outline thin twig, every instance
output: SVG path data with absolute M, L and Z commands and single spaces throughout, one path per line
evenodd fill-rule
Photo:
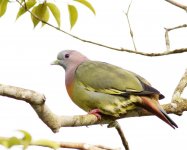
M 165 38 L 166 48 L 168 52 L 170 49 L 170 43 L 169 36 L 169 32 L 167 28 L 165 28 Z
M 170 28 L 165 28 L 168 32 L 174 30 L 187 27 L 187 24 L 182 24 L 184 25 L 180 25 Z
M 173 0 L 164 0 L 167 2 L 173 5 L 186 11 L 187 11 L 187 5 L 182 4 Z
M 130 32 L 130 35 L 132 39 L 133 47 L 134 45 L 134 50 L 137 51 L 135 42 L 134 37 L 134 36 L 130 22 L 129 17 L 129 13 L 132 2 L 132 0 L 131 1 L 131 3 L 130 1 L 128 8 L 126 13 L 125 11 L 125 13 L 127 20 Z
M 109 128 L 114 127 L 115 127 L 115 128 L 117 131 L 121 139 L 123 145 L 125 149 L 126 150 L 130 150 L 128 142 L 121 127 L 119 123 L 116 121 L 113 122 L 108 125 Z
M 187 52 L 187 48 L 184 48 L 172 50 L 169 51 L 163 50 L 163 52 L 159 53 L 147 53 L 139 51 L 135 51 L 130 49 L 121 48 L 117 48 L 106 45 L 96 42 L 88 40 L 83 39 L 79 37 L 69 33 L 61 29 L 60 28 L 53 25 L 43 20 L 42 20 L 35 15 L 29 10 L 27 9 L 26 11 L 28 12 L 37 19 L 51 27 L 59 31 L 64 33 L 65 34 L 83 42 L 89 43 L 92 44 L 106 48 L 113 50 L 125 52 L 136 54 L 142 55 L 145 56 L 152 56 L 150 57 L 158 56 L 162 56 L 167 55 L 180 53 Z M 18 0 L 16 0 L 20 5 L 21 7 L 25 8 L 23 4 Z
M 165 30 L 165 37 L 166 49 L 169 50 L 170 50 L 170 43 L 169 36 L 169 32 L 174 30 L 183 28 L 187 27 L 187 24 L 182 24 L 184 25 L 180 25 L 170 28 L 164 28 Z

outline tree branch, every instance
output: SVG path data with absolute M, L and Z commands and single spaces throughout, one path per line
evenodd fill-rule
M 173 0 L 164 0 L 167 2 L 173 5 L 186 11 L 187 13 L 187 5 L 184 5 L 180 3 Z
M 96 42 L 84 39 L 69 33 L 63 30 L 58 27 L 51 24 L 41 19 L 30 11 L 29 9 L 25 8 L 24 4 L 22 4 L 19 0 L 15 0 L 19 3 L 19 5 L 22 7 L 34 17 L 43 23 L 63 33 L 71 37 L 81 41 L 87 43 L 95 45 L 106 48 L 113 50 L 124 52 L 126 52 L 140 55 L 147 56 L 155 57 L 156 56 L 161 56 L 175 54 L 187 52 L 187 48 L 183 48 L 171 50 L 170 51 L 164 50 L 162 51 L 164 52 L 158 53 L 150 53 L 142 52 L 138 50 L 136 51 L 129 49 L 121 48 L 117 48 L 110 46 L 106 45 Z

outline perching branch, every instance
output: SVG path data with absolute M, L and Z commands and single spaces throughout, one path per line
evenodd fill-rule
M 103 115 L 101 120 L 98 120 L 96 116 L 92 114 L 81 115 L 71 116 L 59 116 L 53 113 L 45 103 L 45 101 L 43 101 L 43 98 L 40 93 L 35 92 L 35 96 L 32 95 L 33 91 L 30 90 L 12 86 L 4 85 L 0 84 L 0 95 L 5 96 L 7 96 L 15 99 L 22 100 L 30 104 L 35 111 L 38 115 L 41 120 L 54 132 L 58 132 L 61 127 L 66 127 L 83 126 L 87 126 L 97 124 L 108 124 L 112 122 L 115 118 Z M 177 103 L 177 107 L 170 103 L 163 105 L 163 107 L 167 113 L 172 113 L 177 115 L 181 115 L 178 113 L 182 111 L 187 111 L 187 101 L 181 98 L 179 103 L 178 101 Z M 133 114 L 128 113 L 128 115 L 119 116 L 121 117 L 119 118 L 129 117 L 146 116 L 151 114 L 147 112 L 139 110 L 135 115 L 134 111 Z M 17 96 L 12 97 L 12 93 L 13 93 Z M 25 97 L 25 96 L 27 92 L 27 97 Z
M 117 48 L 110 46 L 106 45 L 96 42 L 84 39 L 69 33 L 63 30 L 58 27 L 51 24 L 41 19 L 30 11 L 30 10 L 25 7 L 24 4 L 23 4 L 18 0 L 15 1 L 18 2 L 21 7 L 22 7 L 34 17 L 43 23 L 63 33 L 71 37 L 81 41 L 87 43 L 95 45 L 106 48 L 113 50 L 125 52 L 141 55 L 146 56 L 151 56 L 151 57 L 168 55 L 182 53 L 187 52 L 187 48 L 183 48 L 171 50 L 170 51 L 164 50 L 162 51 L 164 52 L 158 53 L 149 53 L 143 52 L 138 50 L 136 51 L 129 49 L 121 48 Z
M 91 114 L 82 115 L 70 116 L 59 116 L 53 113 L 45 103 L 45 97 L 41 94 L 31 90 L 27 89 L 23 89 L 23 88 L 6 85 L 0 84 L 0 95 L 12 98 L 16 100 L 21 100 L 26 102 L 29 103 L 38 115 L 41 120 L 54 132 L 58 132 L 61 127 L 62 127 L 85 126 L 97 124 L 109 124 L 115 120 L 116 118 L 111 117 L 103 115 L 101 120 L 98 120 L 96 116 Z M 187 111 L 187 100 L 183 98 L 180 97 L 183 91 L 187 84 L 187 71 L 186 71 L 183 76 L 176 89 L 174 93 L 173 99 L 172 103 L 162 105 L 164 109 L 167 113 L 173 113 L 171 114 L 181 115 L 182 111 Z M 130 117 L 134 117 L 151 115 L 153 115 L 145 111 L 140 110 L 139 109 L 135 115 L 134 111 L 133 114 L 128 113 L 128 115 L 119 116 L 121 117 L 119 118 Z M 177 101 L 176 99 L 177 96 Z
M 187 11 L 187 5 L 182 4 L 173 0 L 164 0 L 167 2 L 173 5 L 186 11 Z

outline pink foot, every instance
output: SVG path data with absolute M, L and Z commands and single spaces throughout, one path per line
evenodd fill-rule
M 94 109 L 90 111 L 89 110 L 89 114 L 92 114 L 96 116 L 98 120 L 101 120 L 101 116 L 100 113 L 99 115 L 100 111 L 99 109 Z

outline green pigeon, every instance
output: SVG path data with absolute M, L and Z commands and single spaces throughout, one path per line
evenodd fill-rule
M 128 114 L 128 112 L 132 112 L 141 109 L 148 111 L 155 115 L 161 119 L 173 128 L 178 128 L 177 124 L 170 118 L 161 106 L 157 100 L 164 98 L 164 97 L 158 90 L 154 88 L 142 77 L 130 71 L 126 70 L 114 65 L 108 63 L 97 61 L 93 61 L 89 59 L 85 56 L 79 52 L 74 50 L 65 50 L 58 53 L 57 60 L 52 63 L 53 64 L 62 66 L 65 70 L 65 83 L 67 91 L 70 97 L 75 104 L 85 111 L 95 115 L 99 118 L 101 118 L 102 114 L 112 116 L 118 118 L 122 115 Z

